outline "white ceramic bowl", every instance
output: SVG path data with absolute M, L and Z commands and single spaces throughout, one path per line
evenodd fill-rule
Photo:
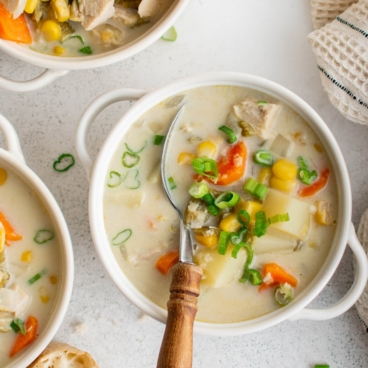
M 43 87 L 72 70 L 95 68 L 115 63 L 130 57 L 141 51 L 149 46 L 162 36 L 175 22 L 184 10 L 190 0 L 174 0 L 172 5 L 157 23 L 152 26 L 149 30 L 139 37 L 126 45 L 105 53 L 80 57 L 61 57 L 50 55 L 42 54 L 32 50 L 28 47 L 14 42 L 4 40 L 0 38 L 0 49 L 10 55 L 25 62 L 48 69 L 37 78 L 27 81 L 14 81 L 0 76 L 0 87 L 11 91 L 22 92 L 35 90 Z
M 242 322 L 222 324 L 207 323 L 195 321 L 195 332 L 214 335 L 234 335 L 254 332 L 274 325 L 285 320 L 295 320 L 299 319 L 322 320 L 336 317 L 349 309 L 356 301 L 364 289 L 368 275 L 368 267 L 367 258 L 356 236 L 351 220 L 351 192 L 348 172 L 340 150 L 332 134 L 324 122 L 309 105 L 287 89 L 265 79 L 245 74 L 226 72 L 200 74 L 199 75 L 182 79 L 152 91 L 146 91 L 119 89 L 104 94 L 91 103 L 84 113 L 80 121 L 76 136 L 76 143 L 78 154 L 90 177 L 89 210 L 90 227 L 96 250 L 103 265 L 118 288 L 129 300 L 146 313 L 157 320 L 165 322 L 167 315 L 166 310 L 154 304 L 137 290 L 123 273 L 114 257 L 106 233 L 100 229 L 104 228 L 103 203 L 104 182 L 111 159 L 128 129 L 145 112 L 163 100 L 189 89 L 213 85 L 231 85 L 252 88 L 274 96 L 287 104 L 305 119 L 319 137 L 330 159 L 336 178 L 339 202 L 338 213 L 338 226 L 331 249 L 325 262 L 318 274 L 303 292 L 291 303 L 285 307 L 258 318 Z M 319 310 L 305 308 L 324 288 L 337 268 L 346 247 L 347 242 L 354 253 L 358 265 L 353 285 L 346 295 L 337 303 L 331 307 Z M 94 165 L 87 151 L 86 144 L 86 135 L 89 127 L 99 112 L 112 103 L 121 100 L 134 100 L 139 99 L 117 123 L 103 144 Z
M 0 129 L 3 133 L 5 137 L 8 150 L 0 148 L 0 163 L 2 167 L 7 167 L 23 179 L 36 194 L 43 204 L 53 222 L 56 231 L 58 235 L 61 258 L 61 278 L 59 284 L 59 288 L 53 311 L 47 324 L 42 332 L 34 342 L 15 356 L 12 360 L 10 364 L 3 368 L 18 368 L 28 366 L 45 348 L 53 338 L 61 324 L 67 309 L 70 300 L 73 284 L 74 270 L 73 251 L 70 237 L 66 222 L 58 205 L 51 193 L 34 172 L 29 169 L 25 162 L 16 132 L 7 119 L 0 115 Z

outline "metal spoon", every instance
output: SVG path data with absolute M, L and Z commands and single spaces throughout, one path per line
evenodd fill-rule
M 200 283 L 202 276 L 202 269 L 193 263 L 193 254 L 190 230 L 185 226 L 183 214 L 176 205 L 172 196 L 165 173 L 168 149 L 172 133 L 185 107 L 182 106 L 172 122 L 165 140 L 161 164 L 161 176 L 164 189 L 168 198 L 173 206 L 179 214 L 180 224 L 179 263 L 172 268 L 172 281 L 170 287 L 170 299 L 167 304 L 168 314 L 166 326 L 157 364 L 157 368 L 179 367 L 184 368 L 192 367 L 193 335 L 193 325 L 196 313 L 198 309 L 197 305 L 197 301 L 200 291 Z

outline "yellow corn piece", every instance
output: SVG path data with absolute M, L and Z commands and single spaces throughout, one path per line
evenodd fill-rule
M 216 233 L 208 235 L 207 236 L 206 232 L 194 232 L 194 236 L 196 241 L 200 244 L 209 248 L 211 248 L 215 247 L 218 243 L 219 236 Z
M 55 276 L 51 275 L 52 276 L 49 276 L 50 283 L 54 285 L 57 284 L 58 280 L 59 279 Z
M 39 0 L 27 0 L 24 10 L 26 13 L 31 14 L 33 13 L 36 7 Z
M 272 169 L 269 167 L 265 167 L 261 169 L 258 178 L 258 182 L 259 182 L 264 185 L 269 186 L 270 179 L 272 175 Z
M 64 54 L 65 50 L 63 47 L 59 46 L 55 46 L 53 50 L 54 54 L 59 55 L 60 55 Z
M 33 258 L 33 254 L 32 251 L 26 251 L 22 253 L 21 257 L 21 261 L 25 263 L 29 263 L 31 262 Z
M 237 212 L 238 212 L 243 209 L 244 210 L 248 212 L 250 216 L 250 224 L 254 224 L 255 222 L 255 214 L 260 211 L 262 210 L 262 204 L 254 201 L 244 201 L 244 199 L 242 205 L 236 208 Z
M 280 179 L 284 181 L 289 181 L 294 180 L 297 174 L 297 165 L 293 162 L 286 159 L 280 159 L 273 165 L 272 170 L 273 174 L 279 179 Z
M 38 290 L 41 301 L 46 304 L 50 299 L 49 295 L 45 287 L 43 286 L 41 286 Z
M 297 180 L 294 179 L 294 180 L 285 181 L 280 179 L 275 176 L 273 176 L 270 181 L 270 186 L 275 189 L 276 189 L 289 193 L 293 191 L 297 184 Z
M 209 141 L 204 141 L 199 144 L 197 148 L 197 153 L 198 157 L 202 157 L 204 156 L 213 159 L 216 157 L 217 150 L 217 146 L 213 143 Z
M 51 41 L 60 40 L 61 36 L 61 29 L 59 23 L 56 22 L 51 20 L 46 20 L 41 26 L 40 30 L 44 37 L 46 41 L 50 42 Z
M 329 202 L 322 200 L 316 202 L 316 207 L 317 209 L 315 214 L 314 217 L 317 223 L 321 225 L 327 226 L 332 224 L 332 220 L 329 206 Z
M 180 153 L 178 158 L 178 162 L 180 165 L 187 164 L 191 164 L 192 160 L 195 159 L 195 155 L 191 153 L 183 152 L 184 153 Z
M 234 213 L 231 214 L 223 218 L 220 223 L 219 226 L 220 229 L 227 232 L 236 232 L 241 228 L 241 224 L 238 222 L 237 215 Z
M 70 13 L 67 1 L 63 0 L 51 0 L 51 6 L 54 12 L 56 19 L 60 22 L 64 22 L 68 20 L 70 16 Z
M 5 169 L 1 168 L 0 169 L 0 185 L 2 185 L 6 182 L 7 178 L 7 171 Z

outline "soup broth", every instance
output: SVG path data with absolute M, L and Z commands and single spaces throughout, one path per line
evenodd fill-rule
M 163 141 L 170 125 L 181 106 L 185 105 L 170 140 L 169 155 L 166 172 L 172 194 L 181 211 L 186 212 L 187 225 L 193 229 L 194 260 L 204 271 L 196 320 L 217 323 L 228 323 L 248 320 L 270 313 L 299 295 L 314 278 L 324 263 L 334 238 L 337 215 L 337 189 L 330 162 L 317 136 L 303 119 L 284 103 L 270 95 L 251 89 L 232 86 L 211 86 L 192 89 L 162 102 L 149 110 L 130 127 L 110 162 L 106 177 L 104 197 L 104 212 L 106 233 L 116 260 L 133 285 L 157 305 L 165 308 L 169 297 L 170 273 L 164 275 L 156 269 L 159 258 L 177 251 L 179 242 L 179 222 L 177 213 L 170 204 L 162 188 L 159 165 L 161 158 Z M 215 202 L 217 214 L 211 214 L 210 205 L 202 198 L 192 198 L 188 191 L 192 184 L 206 187 Z M 219 175 L 211 178 L 211 167 L 199 173 L 194 170 L 193 158 L 203 162 L 214 162 Z M 229 144 L 229 137 L 220 126 L 226 126 L 234 133 L 236 141 Z M 226 238 L 225 255 L 218 254 L 222 236 Z M 258 186 L 258 191 L 248 185 L 251 178 Z M 264 221 L 256 221 L 256 213 L 263 213 Z M 218 199 L 221 193 L 225 197 L 221 205 Z M 238 240 L 241 244 L 232 256 Z
M 41 201 L 29 186 L 25 183 L 13 172 L 1 164 L 0 171 L 0 233 L 5 235 L 5 242 L 0 243 L 0 366 L 5 367 L 27 347 L 19 343 L 24 332 L 29 337 L 37 328 L 37 335 L 30 339 L 30 344 L 42 334 L 50 318 L 57 295 L 60 278 L 60 251 L 57 236 L 52 222 Z

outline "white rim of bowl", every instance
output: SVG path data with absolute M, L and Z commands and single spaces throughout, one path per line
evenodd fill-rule
M 61 277 L 59 289 L 52 314 L 43 331 L 35 341 L 13 358 L 11 362 L 4 368 L 17 368 L 27 366 L 39 356 L 56 334 L 65 316 L 70 300 L 72 291 L 74 275 L 74 261 L 72 244 L 67 225 L 60 208 L 50 191 L 37 175 L 26 165 L 22 163 L 10 153 L 4 149 L 0 149 L 0 161 L 3 161 L 22 180 L 37 194 L 52 220 L 58 235 L 61 259 Z
M 77 70 L 93 68 L 104 66 L 118 62 L 130 57 L 141 51 L 149 46 L 161 37 L 175 22 L 187 6 L 191 0 L 175 0 L 164 15 L 146 32 L 136 39 L 121 47 L 108 52 L 94 55 L 77 57 L 64 57 L 42 54 L 32 50 L 23 45 L 0 39 L 0 49 L 17 59 L 37 66 L 51 69 L 72 70 Z
M 212 335 L 237 335 L 255 332 L 274 325 L 295 315 L 312 301 L 322 290 L 330 279 L 337 268 L 346 247 L 351 216 L 351 196 L 350 183 L 346 165 L 339 147 L 333 135 L 322 119 L 306 102 L 289 90 L 276 83 L 257 76 L 233 72 L 210 72 L 177 80 L 154 90 L 135 102 L 116 124 L 104 142 L 98 155 L 92 172 L 89 197 L 89 214 L 91 231 L 97 253 L 102 263 L 118 289 L 135 305 L 148 315 L 164 323 L 168 312 L 152 302 L 136 289 L 120 268 L 113 254 L 105 231 L 101 231 L 101 226 L 104 222 L 103 215 L 103 203 L 104 183 L 110 161 L 125 133 L 133 122 L 137 120 L 141 115 L 160 102 L 170 97 L 190 89 L 206 86 L 227 85 L 251 88 L 267 93 L 281 100 L 303 117 L 322 142 L 333 168 L 337 185 L 339 202 L 338 211 L 338 225 L 333 242 L 329 253 L 324 265 L 314 279 L 298 297 L 292 303 L 285 307 L 260 317 L 246 321 L 220 324 L 196 321 L 194 327 L 195 332 Z

